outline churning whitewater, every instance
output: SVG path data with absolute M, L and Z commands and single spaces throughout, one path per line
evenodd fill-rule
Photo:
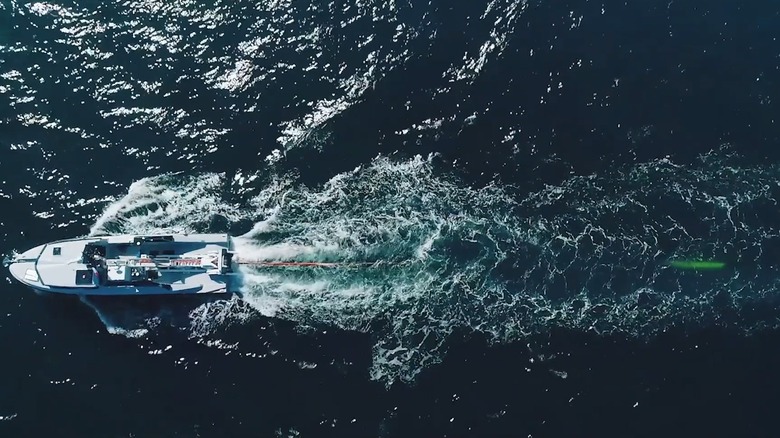
M 399 161 L 379 156 L 368 165 L 336 176 L 320 187 L 305 187 L 292 176 L 236 175 L 229 180 L 222 174 L 166 175 L 134 182 L 126 196 L 108 205 L 91 233 L 215 232 L 242 228 L 243 235 L 236 238 L 238 255 L 243 259 L 285 261 L 377 262 L 370 267 L 320 268 L 244 268 L 244 297 L 203 304 L 190 312 L 185 327 L 190 337 L 219 346 L 220 330 L 230 324 L 248 324 L 259 315 L 293 321 L 305 327 L 332 327 L 369 333 L 374 343 L 371 377 L 388 385 L 398 381 L 410 382 L 427 367 L 442 360 L 453 332 L 477 332 L 500 344 L 517 340 L 558 327 L 647 338 L 672 326 L 732 325 L 743 331 L 776 323 L 778 268 L 768 260 L 772 245 L 780 243 L 779 231 L 762 220 L 762 207 L 775 204 L 780 188 L 777 168 L 745 169 L 730 166 L 728 156 L 703 156 L 696 167 L 683 168 L 665 160 L 619 169 L 609 174 L 573 178 L 561 185 L 520 196 L 507 187 L 468 188 L 447 174 L 435 155 Z M 708 275 L 677 271 L 666 263 L 672 257 L 726 258 L 736 268 Z M 104 314 L 103 321 L 112 326 L 132 320 L 136 326 L 112 327 L 112 331 L 135 336 L 153 336 L 162 314 L 141 318 L 109 318 Z M 750 311 L 758 301 L 768 311 L 759 315 Z

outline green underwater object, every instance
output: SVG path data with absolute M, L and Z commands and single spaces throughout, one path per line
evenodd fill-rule
M 673 267 L 678 269 L 689 270 L 720 270 L 726 268 L 726 263 L 717 261 L 689 260 L 674 260 L 669 262 L 669 265 Z

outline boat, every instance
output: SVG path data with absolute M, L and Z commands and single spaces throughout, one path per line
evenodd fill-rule
M 23 284 L 41 292 L 89 296 L 220 294 L 237 292 L 238 280 L 237 260 L 232 239 L 228 234 L 170 234 L 166 235 L 120 235 L 88 237 L 60 240 L 40 245 L 6 260 L 5 264 L 14 278 Z

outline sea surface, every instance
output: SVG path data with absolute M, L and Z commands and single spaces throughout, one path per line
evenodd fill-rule
M 241 258 L 252 260 L 378 263 L 330 268 L 244 268 L 241 294 L 214 298 L 102 299 L 39 295 L 11 280 L 6 270 L 0 297 L 0 437 L 540 437 L 777 436 L 780 395 L 780 117 L 780 4 L 761 2 L 444 0 L 86 1 L 32 2 L 0 0 L 0 253 L 7 256 L 55 239 L 109 233 L 228 232 L 235 236 Z M 668 263 L 674 259 L 716 260 L 726 268 L 712 271 L 679 270 Z

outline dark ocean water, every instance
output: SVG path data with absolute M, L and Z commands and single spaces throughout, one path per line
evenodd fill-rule
M 765 2 L 408 1 L 160 1 L 28 3 L 0 0 L 0 252 L 10 254 L 51 240 L 95 233 L 232 232 L 248 259 L 387 262 L 373 269 L 245 271 L 244 297 L 195 301 L 188 299 L 102 300 L 40 296 L 7 279 L 0 297 L 0 337 L 5 358 L 0 376 L 0 436 L 191 437 L 232 436 L 309 437 L 777 436 L 780 294 L 780 176 L 777 114 L 780 8 Z M 670 258 L 700 258 L 726 261 L 727 269 L 711 272 L 678 271 L 667 265 Z

